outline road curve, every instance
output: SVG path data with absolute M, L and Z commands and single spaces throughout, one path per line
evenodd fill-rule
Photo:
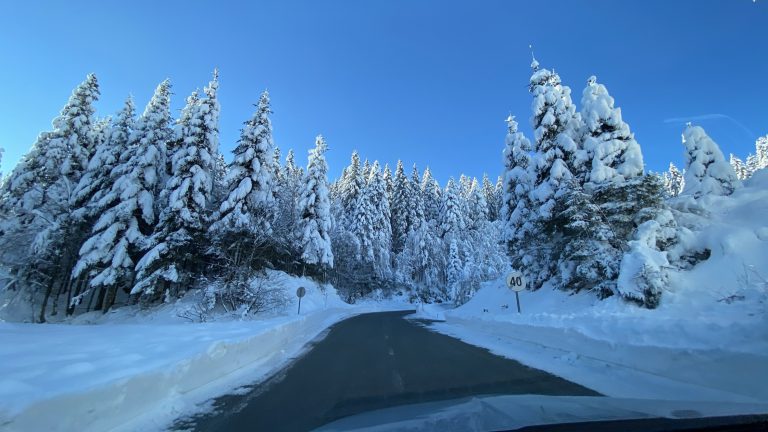
M 215 400 L 213 413 L 179 420 L 173 428 L 208 432 L 221 431 L 300 431 L 309 430 L 346 416 L 398 405 L 450 399 L 483 394 L 599 395 L 594 391 L 550 374 L 492 354 L 486 350 L 429 330 L 418 322 L 402 318 L 411 312 L 388 312 L 360 315 L 334 325 L 325 338 L 317 342 L 307 353 L 265 382 L 256 385 L 246 394 L 224 396 Z

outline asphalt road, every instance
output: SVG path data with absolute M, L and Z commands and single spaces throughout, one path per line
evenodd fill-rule
M 419 323 L 402 318 L 411 312 L 389 312 L 362 315 L 341 322 L 332 327 L 326 337 L 315 344 L 307 353 L 265 382 L 253 386 L 247 394 L 222 396 L 214 402 L 214 413 L 178 421 L 174 428 L 201 431 L 302 431 L 309 430 L 343 417 L 368 411 L 398 405 L 450 399 L 474 395 L 489 394 L 597 395 L 594 391 L 550 374 L 492 354 L 486 350 L 429 330 Z

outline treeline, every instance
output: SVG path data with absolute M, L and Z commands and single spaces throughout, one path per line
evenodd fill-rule
M 173 299 L 204 283 L 228 287 L 227 298 L 250 299 L 250 280 L 263 269 L 273 268 L 334 282 L 350 302 L 376 289 L 405 291 L 414 299 L 446 301 L 469 297 L 480 281 L 500 275 L 507 263 L 499 241 L 498 216 L 502 185 L 464 177 L 441 188 L 428 171 L 406 176 L 400 162 L 394 175 L 376 162 L 361 164 L 356 152 L 340 180 L 328 185 L 324 138 L 318 136 L 306 168 L 298 167 L 291 150 L 282 163 L 280 151 L 273 143 L 269 94 L 262 93 L 253 116 L 244 124 L 231 162 L 226 164 L 219 150 L 218 72 L 213 78 L 202 92 L 191 93 L 178 119 L 172 119 L 170 105 L 171 85 L 168 79 L 159 84 L 142 114 L 137 116 L 131 97 L 114 117 L 97 118 L 94 105 L 101 93 L 94 74 L 76 88 L 49 131 L 41 133 L 30 150 L 3 182 L 0 200 L 0 258 L 7 289 L 12 290 L 38 311 L 36 319 L 41 322 L 51 315 L 92 310 L 107 311 L 117 304 L 138 303 L 147 305 Z

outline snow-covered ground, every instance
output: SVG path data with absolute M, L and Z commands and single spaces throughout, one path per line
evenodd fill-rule
M 654 310 L 640 308 L 614 297 L 599 302 L 592 293 L 571 294 L 545 287 L 537 291 L 520 293 L 522 313 L 517 314 L 514 293 L 506 288 L 502 280 L 487 283 L 467 304 L 445 313 L 446 322 L 435 324 L 437 330 L 535 367 L 549 371 L 608 395 L 618 397 L 690 400 L 768 401 L 768 284 L 768 224 L 764 217 L 768 210 L 768 169 L 758 173 L 730 197 L 706 197 L 705 212 L 683 215 L 679 222 L 691 229 L 683 241 L 686 247 L 711 249 L 711 257 L 688 270 L 672 271 L 660 306 Z M 691 205 L 681 200 L 679 207 Z
M 407 309 L 412 307 L 395 301 L 349 305 L 340 300 L 332 287 L 324 290 L 308 279 L 287 277 L 286 290 L 293 295 L 298 286 L 307 287 L 307 294 L 302 300 L 301 315 L 297 315 L 296 296 L 281 312 L 242 321 L 226 317 L 213 322 L 191 323 L 177 315 L 190 305 L 184 300 L 147 313 L 127 306 L 104 316 L 99 313 L 83 315 L 73 320 L 74 324 L 22 324 L 0 323 L 0 423 L 4 430 L 105 430 L 117 427 L 128 430 L 159 429 L 183 414 L 199 409 L 199 404 L 217 395 L 264 378 L 300 353 L 303 346 L 337 322 L 356 314 L 381 310 Z

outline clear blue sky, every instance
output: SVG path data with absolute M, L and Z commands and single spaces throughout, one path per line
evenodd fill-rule
M 579 103 L 587 78 L 594 73 L 609 89 L 642 146 L 648 170 L 663 170 L 670 161 L 682 163 L 680 136 L 684 118 L 697 117 L 725 151 L 744 155 L 753 149 L 755 138 L 768 132 L 768 2 L 764 0 L 520 1 L 248 1 L 8 1 L 0 4 L 0 81 L 4 86 L 0 108 L 0 145 L 6 149 L 1 170 L 8 172 L 65 103 L 71 91 L 90 71 L 98 74 L 103 98 L 97 104 L 99 116 L 115 113 L 130 92 L 142 110 L 157 83 L 168 76 L 173 82 L 175 116 L 189 92 L 206 84 L 214 67 L 221 68 L 221 143 L 227 158 L 262 89 L 268 88 L 273 100 L 275 139 L 281 149 L 295 148 L 302 164 L 317 132 L 327 136 L 331 177 L 337 176 L 354 148 L 367 158 L 393 163 L 400 158 L 423 169 L 428 164 L 441 182 L 461 173 L 477 176 L 500 173 L 505 129 L 504 118 L 512 111 L 530 137 L 529 42 L 543 66 L 556 69 Z

